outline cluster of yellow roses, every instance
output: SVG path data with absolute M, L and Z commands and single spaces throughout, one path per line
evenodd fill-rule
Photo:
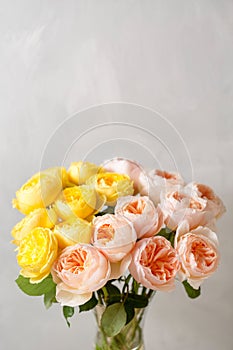
M 16 192 L 16 197 L 13 201 L 13 206 L 26 215 L 12 230 L 13 241 L 18 247 L 17 261 L 21 269 L 20 274 L 25 277 L 30 278 L 30 283 L 38 283 L 48 276 L 51 271 L 52 265 L 63 248 L 79 243 L 90 243 L 92 232 L 92 221 L 95 215 L 106 205 L 114 206 L 118 198 L 122 196 L 131 195 L 134 193 L 133 183 L 128 175 L 123 174 L 108 172 L 103 168 L 91 163 L 90 162 L 72 162 L 68 171 L 63 167 L 55 167 L 38 173 L 33 176 Z

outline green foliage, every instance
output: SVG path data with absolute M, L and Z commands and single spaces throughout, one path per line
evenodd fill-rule
M 127 316 L 126 324 L 127 324 L 132 320 L 135 315 L 135 313 L 134 306 L 130 303 L 127 302 L 127 300 L 124 304 L 125 309 Z
M 26 294 L 32 296 L 40 296 L 44 294 L 46 294 L 56 287 L 56 285 L 53 281 L 51 274 L 39 283 L 30 283 L 30 282 L 29 278 L 26 278 L 20 275 L 17 277 L 16 282 L 19 288 Z
M 170 229 L 166 227 L 166 228 L 161 229 L 159 233 L 157 234 L 164 237 L 168 240 L 169 240 L 172 246 L 173 247 L 174 247 L 174 243 L 175 235 L 176 232 L 171 230 Z
M 26 278 L 20 275 L 17 277 L 16 282 L 19 288 L 26 294 L 30 296 L 40 296 L 44 295 L 44 304 L 47 309 L 51 307 L 52 303 L 56 303 L 56 285 L 53 281 L 51 274 L 39 283 L 31 283 L 29 278 Z
M 88 311 L 94 308 L 98 303 L 98 301 L 95 296 L 93 292 L 92 298 L 89 300 L 84 304 L 79 306 L 79 311 L 80 313 L 84 311 Z
M 145 308 L 148 304 L 148 297 L 145 295 L 141 295 L 130 293 L 129 293 L 125 301 L 126 302 L 132 306 L 134 308 Z
M 67 306 L 63 306 L 63 314 L 66 320 L 68 327 L 70 327 L 70 323 L 68 319 L 69 318 L 71 318 L 74 314 L 74 307 Z
M 187 281 L 188 280 L 183 281 L 182 284 L 183 284 L 186 291 L 189 297 L 195 299 L 193 298 L 198 298 L 196 297 L 200 296 L 201 292 L 201 288 L 199 287 L 198 289 L 194 289 Z
M 114 286 L 110 280 L 103 289 L 104 293 L 104 298 L 107 305 L 109 305 L 120 302 L 122 298 L 122 295 L 120 290 L 115 285 Z
M 102 316 L 101 323 L 102 328 L 104 332 L 107 336 L 114 336 L 118 334 L 122 329 L 125 325 L 127 320 L 127 315 L 123 303 L 114 303 L 116 304 L 109 305 L 105 310 Z
M 134 278 L 133 281 L 133 291 L 136 295 L 138 292 L 138 290 L 140 285 Z
M 52 306 L 52 304 L 57 302 L 56 299 L 56 285 L 54 285 L 53 288 L 51 288 L 48 292 L 44 294 L 44 304 L 46 308 L 47 309 Z

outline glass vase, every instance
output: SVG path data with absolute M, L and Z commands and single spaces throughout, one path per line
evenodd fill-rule
M 143 328 L 144 320 L 145 308 L 141 309 L 135 309 L 135 315 L 131 321 L 125 326 L 123 328 L 117 335 L 111 337 L 107 336 L 103 331 L 101 327 L 101 318 L 103 313 L 105 309 L 105 306 L 98 304 L 94 310 L 95 316 L 97 323 L 97 331 L 95 341 L 94 349 L 97 350 L 145 350 L 143 336 Z

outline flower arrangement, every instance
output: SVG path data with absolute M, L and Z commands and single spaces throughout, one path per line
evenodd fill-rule
M 216 230 L 216 221 L 225 211 L 223 203 L 209 186 L 193 182 L 186 185 L 180 174 L 157 170 L 146 171 L 138 163 L 120 158 L 116 158 L 100 166 L 82 161 L 72 163 L 67 171 L 62 167 L 55 167 L 36 174 L 17 191 L 13 206 L 26 215 L 12 230 L 13 242 L 17 247 L 17 261 L 21 269 L 16 282 L 22 291 L 31 296 L 43 296 L 46 309 L 54 303 L 60 303 L 68 325 L 70 325 L 69 318 L 73 316 L 76 306 L 80 312 L 94 309 L 101 309 L 97 316 L 101 334 L 96 349 L 131 349 L 125 346 L 129 332 L 126 326 L 134 322 L 135 327 L 131 338 L 135 338 L 142 317 L 142 313 L 155 291 L 172 291 L 175 287 L 175 280 L 181 281 L 189 297 L 194 298 L 200 295 L 200 287 L 203 281 L 214 273 L 219 263 L 218 241 Z M 111 337 L 111 345 L 106 346 Z

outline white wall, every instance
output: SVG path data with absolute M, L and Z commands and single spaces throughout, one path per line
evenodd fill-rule
M 8 1 L 0 0 L 0 146 L 1 157 L 0 190 L 1 241 L 0 264 L 1 268 L 0 311 L 0 348 L 4 350 L 81 349 L 91 349 L 96 325 L 91 314 L 75 315 L 71 329 L 67 329 L 58 306 L 46 312 L 40 298 L 30 298 L 20 292 L 14 282 L 19 270 L 15 260 L 14 246 L 9 245 L 11 228 L 22 216 L 10 207 L 15 192 L 25 180 L 40 168 L 41 164 L 53 165 L 64 160 L 64 154 L 77 136 L 89 125 L 118 120 L 116 115 L 91 112 L 92 122 L 84 118 L 85 113 L 75 117 L 75 128 L 69 126 L 69 120 L 51 136 L 64 120 L 75 113 L 92 105 L 115 101 L 129 102 L 149 107 L 158 111 L 167 118 L 166 128 L 160 119 L 145 112 L 145 118 L 130 112 L 127 117 L 131 122 L 143 124 L 167 144 L 175 157 L 175 163 L 190 180 L 191 169 L 195 180 L 211 185 L 223 199 L 228 211 L 219 223 L 219 232 L 221 263 L 216 274 L 204 283 L 201 297 L 194 301 L 188 299 L 179 284 L 173 294 L 158 293 L 149 309 L 145 326 L 146 345 L 147 349 L 229 350 L 233 348 L 232 250 L 233 244 L 232 226 L 233 104 L 233 1 L 228 0 L 169 0 L 137 0 L 63 1 L 58 0 Z M 152 147 L 154 141 L 140 132 L 129 130 L 128 136 L 130 140 L 126 148 L 123 140 L 111 145 L 112 154 L 129 152 L 149 164 L 150 156 L 143 148 L 144 142 L 153 150 L 162 165 L 170 164 L 164 147 Z M 184 149 L 180 145 L 179 132 L 190 153 L 191 167 Z M 86 140 L 86 145 L 95 140 L 90 133 Z M 91 157 L 102 158 L 95 148 Z M 80 148 L 74 149 L 67 158 L 79 153 Z M 134 140 L 139 140 L 139 150 L 133 148 Z M 104 129 L 102 143 L 108 136 L 108 130 Z M 60 131 L 64 131 L 60 139 L 56 138 Z M 109 155 L 100 144 L 103 154 Z M 127 138 L 127 128 L 122 131 Z M 166 136 L 172 129 L 171 138 Z

